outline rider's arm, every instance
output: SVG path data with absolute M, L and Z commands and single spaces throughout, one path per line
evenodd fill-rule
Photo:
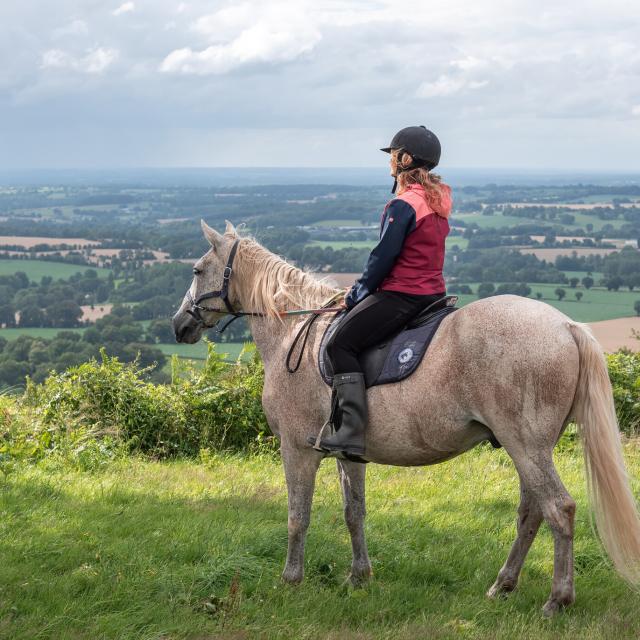
M 406 236 L 416 228 L 416 214 L 414 208 L 403 199 L 395 199 L 388 205 L 383 219 L 380 240 L 371 252 L 362 275 L 353 286 L 345 299 L 346 306 L 350 309 L 376 290 L 391 270 L 402 249 Z

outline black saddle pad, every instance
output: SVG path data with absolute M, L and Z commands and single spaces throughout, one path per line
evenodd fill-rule
M 365 375 L 365 383 L 368 387 L 400 381 L 413 373 L 422 360 L 437 329 L 444 318 L 458 309 L 454 305 L 457 299 L 454 295 L 438 301 L 437 308 L 426 310 L 415 317 L 400 332 L 369 348 L 359 355 L 359 359 L 362 370 Z M 326 345 L 348 312 L 345 310 L 335 315 L 323 335 L 318 356 L 318 366 L 324 381 L 331 386 L 334 377 L 331 364 L 326 354 Z

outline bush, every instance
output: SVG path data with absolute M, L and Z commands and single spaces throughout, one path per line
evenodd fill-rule
M 203 448 L 238 450 L 245 448 L 268 430 L 261 406 L 263 368 L 255 350 L 245 350 L 235 364 L 227 364 L 209 343 L 208 356 L 202 372 L 173 361 L 173 379 L 170 385 L 158 385 L 143 381 L 143 375 L 148 371 L 135 363 L 125 364 L 103 352 L 101 361 L 94 360 L 72 368 L 62 374 L 53 374 L 41 385 L 29 383 L 24 400 L 33 410 L 39 425 L 53 434 L 52 442 L 89 434 L 95 439 L 108 440 L 124 445 L 128 452 L 138 452 L 160 458 L 182 455 L 194 456 Z
M 609 374 L 612 384 L 615 403 L 620 428 L 627 436 L 637 435 L 640 425 L 640 353 L 624 351 L 619 351 L 613 354 L 607 355 Z

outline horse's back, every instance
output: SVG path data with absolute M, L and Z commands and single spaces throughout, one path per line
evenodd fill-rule
M 503 444 L 527 422 L 530 431 L 538 423 L 554 422 L 554 427 L 545 426 L 540 436 L 551 441 L 557 436 L 572 405 L 579 371 L 578 349 L 568 328 L 571 319 L 545 303 L 517 296 L 504 295 L 478 300 L 449 315 L 442 323 L 421 364 L 413 375 L 399 383 L 370 389 L 373 440 L 386 432 L 385 454 L 391 440 L 400 450 L 403 441 L 411 440 L 415 456 L 409 464 L 429 463 L 461 452 L 487 436 L 478 425 L 486 425 Z M 376 458 L 386 458 L 382 451 L 372 442 Z M 394 422 L 397 439 L 389 434 L 387 426 Z

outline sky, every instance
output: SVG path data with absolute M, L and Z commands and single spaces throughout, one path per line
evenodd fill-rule
M 175 1 L 159 0 L 1 0 L 0 5 L 0 169 L 242 166 L 247 167 L 372 167 L 387 163 L 388 156 L 378 150 L 403 126 L 423 124 L 439 135 L 443 148 L 441 167 L 485 167 L 640 172 L 640 4 L 635 0 L 536 0 L 450 0 L 405 2 L 348 0 Z

